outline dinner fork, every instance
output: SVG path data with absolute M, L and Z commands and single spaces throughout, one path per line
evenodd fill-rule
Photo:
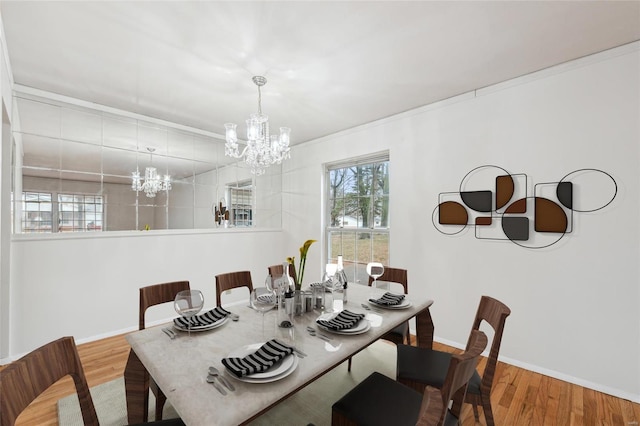
M 371 311 L 378 313 L 382 313 L 382 311 L 376 308 L 374 308 L 364 303 L 360 305 L 366 310 Z
M 307 329 L 310 335 L 315 336 L 323 340 L 328 341 L 332 340 L 333 339 L 323 334 L 317 332 L 317 330 L 312 327 L 308 326 Z

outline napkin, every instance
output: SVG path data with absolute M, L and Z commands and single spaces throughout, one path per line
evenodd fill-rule
M 336 316 L 330 320 L 318 319 L 316 323 L 328 329 L 336 331 L 342 330 L 349 329 L 356 325 L 359 321 L 366 316 L 363 314 L 358 314 L 351 312 L 347 310 L 343 310 Z
M 217 307 L 203 314 L 202 314 L 191 317 L 190 321 L 183 317 L 176 318 L 173 320 L 175 325 L 179 327 L 186 328 L 190 325 L 192 327 L 200 327 L 210 325 L 220 320 L 230 314 L 230 312 L 221 307 Z
M 400 304 L 404 300 L 405 296 L 404 294 L 399 295 L 388 292 L 378 299 L 368 299 L 373 303 L 381 305 L 392 306 Z
M 275 296 L 271 294 L 262 294 L 264 295 L 259 295 L 257 298 L 260 302 L 269 304 L 271 303 L 275 303 Z
M 293 348 L 283 344 L 273 339 L 264 344 L 254 353 L 248 355 L 243 358 L 236 357 L 226 358 L 222 358 L 222 364 L 233 374 L 238 377 L 243 377 L 251 374 L 263 372 L 267 370 L 288 355 L 293 353 Z

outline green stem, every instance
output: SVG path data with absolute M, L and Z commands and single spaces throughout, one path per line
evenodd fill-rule
M 298 274 L 299 272 L 298 279 L 298 289 L 302 289 L 301 288 L 303 281 L 304 271 L 306 263 L 306 259 L 301 258 L 300 260 L 299 269 Z

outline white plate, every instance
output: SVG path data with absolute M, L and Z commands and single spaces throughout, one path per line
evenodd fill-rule
M 378 308 L 389 309 L 405 309 L 411 306 L 411 302 L 405 299 L 399 304 L 395 305 L 388 305 L 380 304 L 373 302 L 369 300 L 369 304 L 373 306 Z
M 293 355 L 289 355 L 294 359 L 293 364 L 288 370 L 276 376 L 260 379 L 254 378 L 250 376 L 246 376 L 242 378 L 239 378 L 232 375 L 231 376 L 240 381 L 251 383 L 268 383 L 277 381 L 284 378 L 288 376 L 296 370 L 298 363 L 298 358 Z
M 332 330 L 316 322 L 316 325 L 321 329 L 325 331 L 337 334 L 349 335 L 356 334 L 361 334 L 367 331 L 371 328 L 370 322 L 364 318 L 353 327 L 349 329 L 337 330 Z M 320 319 L 329 321 L 339 314 L 324 314 L 317 318 Z
M 293 354 L 291 354 L 286 356 L 268 370 L 260 373 L 256 373 L 242 377 L 238 377 L 232 374 L 230 376 L 238 380 L 250 383 L 265 383 L 275 381 L 285 377 L 292 373 L 297 366 L 298 362 L 297 357 Z M 235 357 L 242 358 L 258 350 L 264 343 L 257 343 L 238 348 L 227 355 L 228 358 Z
M 228 319 L 228 316 L 225 317 L 213 323 L 207 325 L 197 326 L 192 326 L 191 329 L 192 332 L 205 331 L 211 330 L 219 327 L 226 323 Z M 173 325 L 177 330 L 187 332 L 189 328 L 183 327 L 174 323 Z

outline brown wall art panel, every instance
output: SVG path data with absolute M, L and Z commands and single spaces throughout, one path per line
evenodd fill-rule
M 484 165 L 473 169 L 463 177 L 458 192 L 440 192 L 437 207 L 433 210 L 432 221 L 437 230 L 446 235 L 457 234 L 472 226 L 477 239 L 510 241 L 522 247 L 536 249 L 548 247 L 558 242 L 566 235 L 572 232 L 574 213 L 593 212 L 607 207 L 617 196 L 617 183 L 611 175 L 599 169 L 588 168 L 572 171 L 557 181 L 534 184 L 531 192 L 528 175 L 520 173 L 514 174 L 501 167 L 493 165 Z

